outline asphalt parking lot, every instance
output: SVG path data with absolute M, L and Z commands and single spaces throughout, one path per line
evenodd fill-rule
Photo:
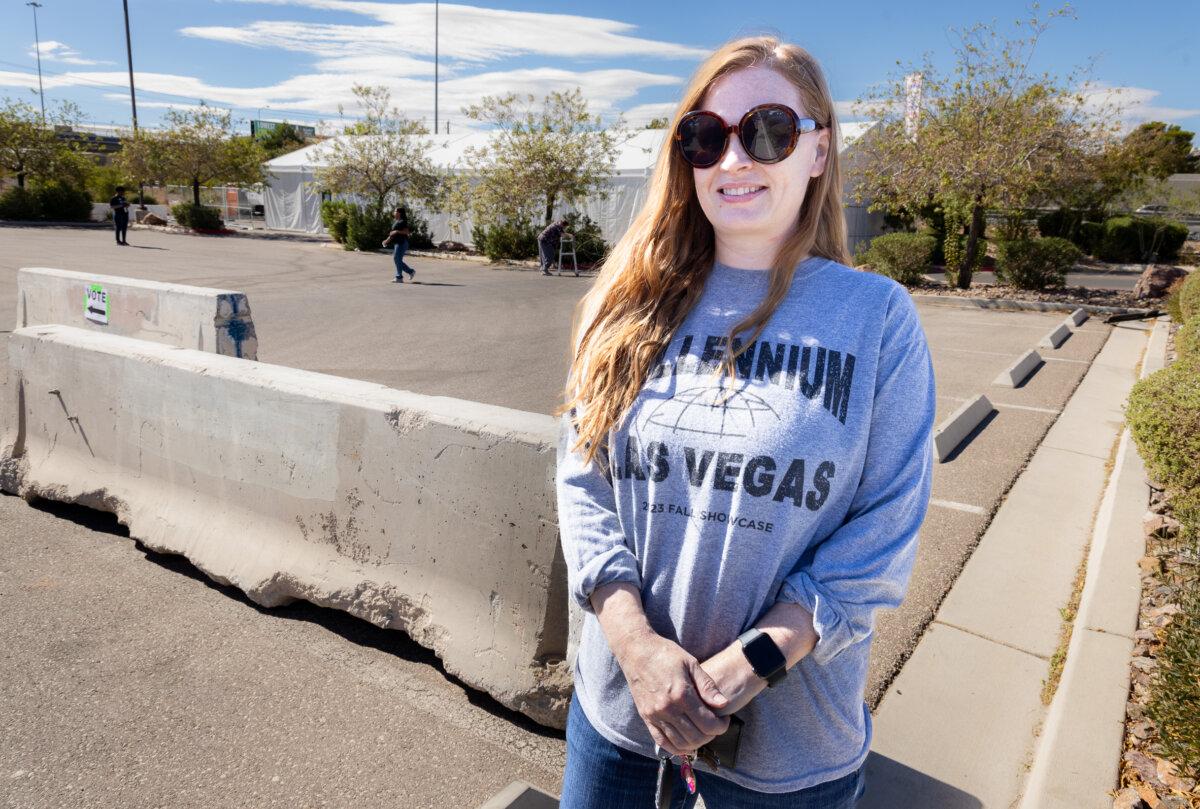
M 0 594 L 13 617 L 0 632 L 0 710 L 7 718 L 0 754 L 0 778 L 19 789 L 21 806 L 144 802 L 182 805 L 213 787 L 218 806 L 253 793 L 259 805 L 345 805 L 351 803 L 474 807 L 517 776 L 556 792 L 563 746 L 560 734 L 540 730 L 445 676 L 430 655 L 406 640 L 348 618 L 304 605 L 266 612 L 211 582 L 184 561 L 143 555 L 132 542 L 78 511 L 41 511 L 13 498 L 0 498 L 0 525 L 10 551 L 0 557 Z M 390 257 L 349 253 L 314 243 L 186 236 L 134 230 L 130 248 L 116 247 L 107 231 L 0 228 L 0 334 L 13 328 L 17 267 L 46 266 L 234 289 L 249 295 L 263 361 L 541 413 L 553 411 L 568 362 L 566 346 L 572 308 L 590 281 L 439 259 L 410 258 L 420 284 L 392 285 Z M 907 600 L 900 610 L 880 616 L 867 693 L 872 705 L 908 654 L 966 560 L 996 507 L 1089 367 L 1112 327 L 1087 321 L 1018 389 L 993 387 L 994 377 L 1063 319 L 1063 314 L 991 311 L 922 305 L 919 309 L 932 351 L 938 384 L 938 423 L 976 393 L 986 393 L 997 409 L 966 445 L 935 471 L 933 495 Z M 7 352 L 0 352 L 0 375 L 7 379 Z

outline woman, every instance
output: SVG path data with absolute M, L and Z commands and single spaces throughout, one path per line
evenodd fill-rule
M 387 238 L 383 243 L 384 247 L 392 247 L 395 272 L 394 283 L 403 283 L 403 274 L 407 272 L 411 280 L 415 275 L 415 270 L 405 263 L 404 257 L 408 247 L 408 238 L 410 234 L 410 228 L 406 208 L 401 206 L 394 209 L 394 219 Z
M 833 103 L 817 62 L 801 48 L 764 36 L 731 42 L 702 64 L 677 109 L 673 136 L 662 148 L 644 209 L 605 263 L 595 286 L 580 305 L 557 476 L 560 527 L 572 598 L 585 610 L 567 732 L 563 808 L 655 806 L 661 755 L 675 757 L 660 769 L 674 807 L 694 805 L 685 783 L 692 775 L 708 807 L 850 807 L 861 793 L 871 725 L 863 699 L 874 612 L 902 601 L 930 491 L 934 378 L 925 336 L 909 294 L 891 279 L 849 268 Z M 725 760 L 691 758 L 712 742 Z M 744 722 L 734 757 L 729 716 Z

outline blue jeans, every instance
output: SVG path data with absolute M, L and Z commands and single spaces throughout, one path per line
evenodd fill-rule
M 574 696 L 570 705 L 567 726 L 567 753 L 560 809 L 654 809 L 658 765 L 657 761 L 616 746 L 600 735 L 588 721 Z M 841 778 L 789 793 L 763 793 L 736 784 L 708 772 L 697 772 L 698 790 L 708 809 L 853 809 L 864 790 L 865 765 L 857 771 Z M 671 809 L 693 809 L 697 797 L 688 794 L 676 767 L 675 787 L 670 805 Z
M 404 239 L 394 244 L 393 249 L 393 259 L 395 267 L 395 280 L 402 280 L 404 271 L 409 273 L 410 277 L 415 275 L 415 271 L 404 262 L 404 256 L 408 247 L 408 240 Z

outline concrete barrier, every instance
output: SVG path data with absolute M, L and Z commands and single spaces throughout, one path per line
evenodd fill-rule
M 441 658 L 449 672 L 541 723 L 563 728 L 572 681 L 565 660 L 568 622 L 565 567 L 559 547 L 554 486 L 557 422 L 554 418 L 482 404 L 391 390 L 383 386 L 63 326 L 23 327 L 9 336 L 12 404 L 0 438 L 0 487 L 27 498 L 42 497 L 113 512 L 136 539 L 152 549 L 184 555 L 214 580 L 238 587 L 257 603 L 271 607 L 298 599 L 347 611 L 382 627 L 402 629 Z
M 940 462 L 944 461 L 963 441 L 994 409 L 985 395 L 981 394 L 966 402 L 939 425 L 935 430 L 933 438 L 935 457 Z
M 21 268 L 18 273 L 18 299 L 16 328 L 54 324 L 65 325 L 247 359 L 257 359 L 257 339 L 248 299 L 242 292 L 172 284 L 123 277 L 89 274 L 51 268 Z
M 1060 324 L 1039 342 L 1039 347 L 1044 347 L 1054 349 L 1061 345 L 1072 333 L 1070 326 L 1070 319 Z
M 1031 373 L 1044 362 L 1036 350 L 1029 350 L 996 377 L 993 384 L 1008 387 L 1015 387 L 1022 383 Z
M 1077 308 L 1071 313 L 1070 318 L 1074 325 L 1078 326 L 1085 322 L 1089 318 L 1089 314 L 1084 308 Z

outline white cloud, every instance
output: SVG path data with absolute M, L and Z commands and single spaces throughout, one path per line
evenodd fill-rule
M 439 106 L 442 119 L 462 120 L 461 107 L 478 102 L 482 96 L 518 91 L 540 97 L 553 90 L 567 90 L 580 86 L 594 113 L 614 117 L 620 103 L 632 97 L 645 87 L 678 85 L 682 80 L 675 76 L 620 69 L 576 71 L 554 68 L 536 68 L 484 73 L 447 79 L 439 82 Z M 354 115 L 352 87 L 363 80 L 361 75 L 346 73 L 325 73 L 298 75 L 272 85 L 253 87 L 233 87 L 210 84 L 196 77 L 173 74 L 142 72 L 135 73 L 137 92 L 181 96 L 181 104 L 204 102 L 244 109 L 271 107 L 283 115 L 285 110 L 305 111 L 325 115 L 337 115 L 339 105 L 345 106 L 347 115 Z M 393 102 L 411 118 L 433 117 L 433 81 L 401 77 L 386 82 L 393 95 Z M 46 89 L 122 84 L 128 80 L 126 72 L 87 71 L 45 76 Z M 26 73 L 0 72 L 0 86 L 36 87 L 36 76 Z
M 709 50 L 634 36 L 635 25 L 609 19 L 572 15 L 516 11 L 440 3 L 438 41 L 441 58 L 478 63 L 521 55 L 536 55 L 567 58 L 593 58 L 644 57 L 695 60 L 708 56 Z M 375 25 L 353 25 L 282 21 L 261 21 L 238 27 L 196 26 L 182 28 L 183 35 L 259 47 L 273 47 L 330 58 L 362 50 L 373 53 L 433 57 L 434 51 L 435 6 L 431 3 L 387 3 L 341 0 L 267 0 L 272 5 L 289 5 L 355 14 L 373 19 Z
M 83 58 L 80 53 L 65 43 L 53 40 L 40 41 L 40 56 L 41 60 L 84 66 L 104 64 L 112 64 L 107 62 Z M 39 43 L 30 43 L 28 50 L 28 57 L 37 59 Z
M 663 102 L 641 104 L 625 110 L 623 114 L 627 123 L 634 128 L 644 126 L 655 118 L 665 118 L 670 119 L 679 103 L 675 102 Z
M 1171 107 L 1154 104 L 1154 100 L 1161 95 L 1161 91 L 1131 86 L 1116 86 L 1101 81 L 1082 84 L 1077 92 L 1084 97 L 1084 107 L 1093 113 L 1103 113 L 1118 108 L 1122 132 L 1128 132 L 1141 123 L 1153 120 L 1169 122 L 1200 116 L 1200 108 L 1185 108 Z

